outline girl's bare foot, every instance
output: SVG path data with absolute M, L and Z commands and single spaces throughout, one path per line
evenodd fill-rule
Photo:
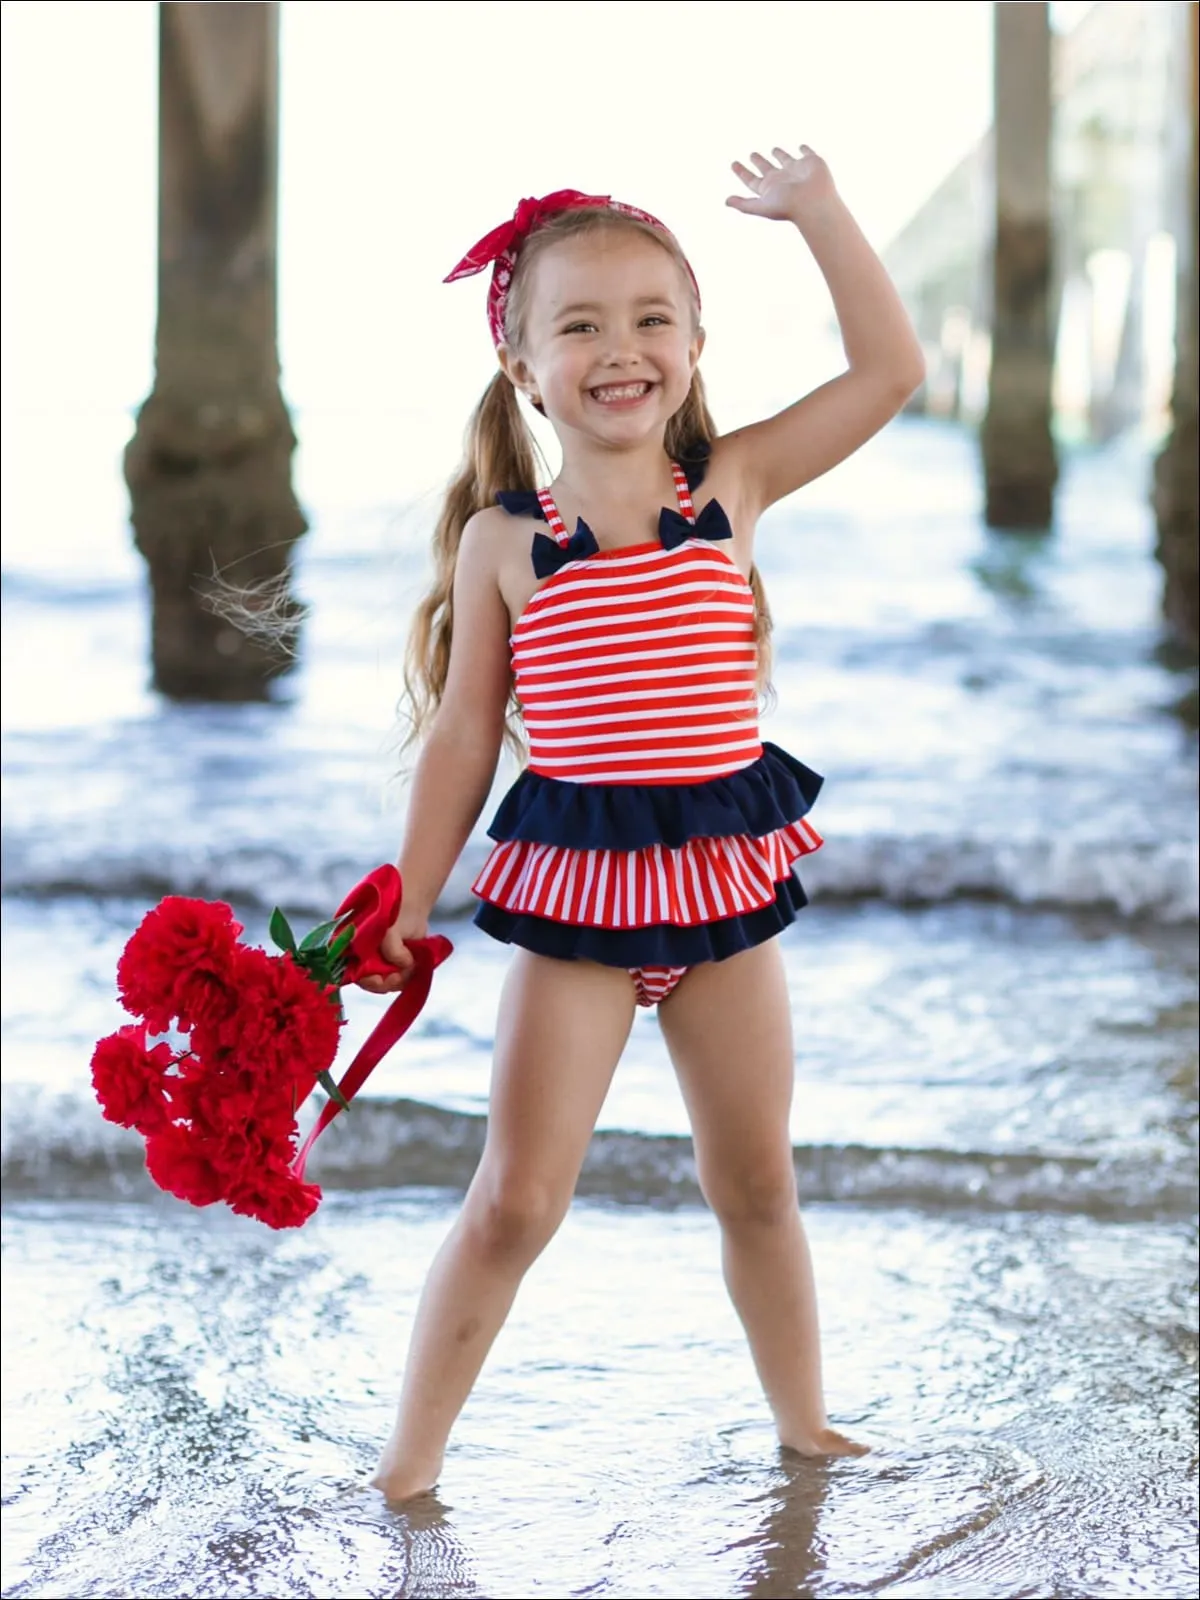
M 414 1464 L 406 1464 L 394 1458 L 390 1450 L 385 1451 L 370 1481 L 371 1485 L 381 1493 L 389 1504 L 399 1504 L 432 1492 L 436 1484 L 441 1465 L 440 1460 L 422 1471 Z
M 435 1484 L 424 1477 L 414 1478 L 399 1474 L 388 1476 L 378 1473 L 369 1480 L 372 1487 L 380 1492 L 389 1505 L 398 1505 L 406 1503 L 433 1492 Z
M 800 1435 L 782 1441 L 784 1448 L 809 1458 L 824 1457 L 860 1457 L 870 1452 L 870 1446 L 856 1442 L 834 1429 L 827 1427 L 808 1434 Z

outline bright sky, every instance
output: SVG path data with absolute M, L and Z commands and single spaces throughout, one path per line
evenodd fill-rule
M 744 420 L 827 375 L 826 294 L 792 231 L 726 209 L 730 161 L 776 144 L 807 142 L 823 154 L 868 234 L 883 245 L 990 121 L 990 4 L 766 0 L 448 1 L 285 0 L 282 10 L 281 339 L 286 394 L 298 410 L 393 416 L 411 450 L 445 476 L 468 410 L 491 370 L 481 279 L 444 288 L 439 280 L 473 241 L 510 212 L 519 197 L 567 185 L 615 193 L 660 214 L 680 236 L 701 280 L 709 338 L 705 364 L 720 419 Z M 11 0 L 3 6 L 4 407 L 133 408 L 149 388 L 154 299 L 156 5 L 150 0 Z

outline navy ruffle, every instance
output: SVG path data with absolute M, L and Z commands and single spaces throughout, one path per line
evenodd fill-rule
M 688 928 L 659 923 L 642 928 L 616 930 L 565 924 L 528 914 L 509 912 L 487 902 L 480 903 L 474 918 L 476 925 L 501 942 L 514 944 L 538 954 L 559 959 L 587 959 L 606 966 L 626 968 L 651 965 L 688 967 L 728 958 L 767 941 L 793 923 L 799 910 L 807 904 L 807 896 L 794 874 L 777 884 L 775 901 L 760 910 Z
M 593 784 L 562 781 L 525 770 L 505 795 L 487 832 L 495 841 L 524 840 L 583 850 L 609 849 L 631 851 L 659 844 L 674 849 L 697 837 L 765 836 L 800 819 L 813 807 L 823 782 L 822 777 L 776 745 L 764 743 L 762 756 L 751 765 L 728 776 L 690 784 Z

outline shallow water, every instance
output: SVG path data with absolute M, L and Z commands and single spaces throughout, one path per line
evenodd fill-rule
M 25 1309 L 25 1337 L 8 1345 L 4 1388 L 24 1396 L 6 1426 L 4 1589 L 8 1595 L 438 1596 L 1185 1595 L 1194 1566 L 1194 1355 L 1187 1226 L 817 1208 L 809 1216 L 823 1294 L 832 1411 L 876 1447 L 865 1461 L 819 1465 L 779 1457 L 738 1328 L 719 1283 L 713 1222 L 702 1212 L 579 1204 L 530 1279 L 464 1417 L 439 1504 L 395 1515 L 359 1486 L 389 1421 L 400 1334 L 453 1202 L 432 1193 L 339 1197 L 301 1235 L 275 1236 L 233 1219 L 154 1206 L 100 1207 L 23 1201 L 5 1214 L 5 1281 Z
M 1197 839 L 1195 742 L 1169 711 L 1186 684 L 1157 660 L 1157 589 L 1143 460 L 1118 451 L 1069 463 L 1054 538 L 1004 540 L 979 528 L 971 441 L 939 428 L 904 423 L 765 523 L 761 551 L 777 621 L 775 737 L 828 776 L 818 815 L 828 846 L 803 866 L 814 902 L 783 942 L 798 1045 L 792 1139 L 821 1279 L 832 1412 L 876 1447 L 865 1461 L 823 1466 L 781 1460 L 720 1275 L 713 1226 L 700 1204 L 682 1104 L 653 1015 L 639 1014 L 563 1232 L 531 1277 L 455 1438 L 438 1504 L 398 1517 L 360 1487 L 388 1424 L 415 1293 L 481 1149 L 492 1028 L 506 954 L 460 916 L 485 839 L 478 831 L 440 909 L 456 949 L 417 1028 L 317 1148 L 311 1170 L 326 1192 L 316 1219 L 292 1236 L 171 1203 L 148 1185 L 137 1139 L 101 1121 L 86 1079 L 91 1042 L 123 1020 L 112 995 L 116 954 L 148 904 L 166 890 L 229 898 L 260 943 L 272 903 L 317 921 L 369 865 L 391 856 L 400 824 L 388 745 L 403 621 L 420 578 L 421 511 L 314 509 L 300 579 L 312 606 L 304 665 L 276 706 L 165 708 L 144 687 L 142 582 L 121 530 L 87 527 L 83 486 L 30 545 L 5 551 L 3 1015 L 5 1594 L 18 1595 L 1180 1596 L 1195 1593 Z M 366 1034 L 380 1003 L 352 993 L 347 1045 Z
M 810 907 L 785 944 L 798 1052 L 792 1130 L 802 1194 L 812 1200 L 1078 1211 L 1120 1217 L 1190 1216 L 1196 1209 L 1196 948 L 1194 931 L 1175 927 L 1091 925 L 1066 916 L 957 902 L 906 912 L 872 903 Z M 138 904 L 63 898 L 44 903 L 12 900 L 3 907 L 6 1065 L 2 1163 L 9 1192 L 105 1193 L 140 1174 L 141 1141 L 99 1120 L 81 1067 L 94 1040 L 124 1020 L 111 992 L 119 948 L 140 914 Z M 415 1030 L 373 1076 L 353 1108 L 316 1146 L 311 1175 L 328 1186 L 466 1183 L 481 1147 L 493 1025 L 507 953 L 468 924 L 448 922 L 456 947 Z M 605 1107 L 583 1181 L 584 1191 L 623 1200 L 698 1200 L 683 1105 L 652 1013 L 640 1013 Z M 365 1035 L 384 1003 L 352 991 L 346 1052 Z M 63 1017 L 60 973 L 73 973 L 73 1012 Z M 250 922 L 248 937 L 266 942 L 261 918 Z

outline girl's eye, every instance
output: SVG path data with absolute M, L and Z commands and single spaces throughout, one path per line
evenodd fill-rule
M 591 332 L 595 332 L 595 325 L 584 322 L 579 322 L 567 326 L 563 331 L 564 333 Z
M 642 319 L 643 325 L 667 325 L 667 318 L 659 314 L 652 314 Z

